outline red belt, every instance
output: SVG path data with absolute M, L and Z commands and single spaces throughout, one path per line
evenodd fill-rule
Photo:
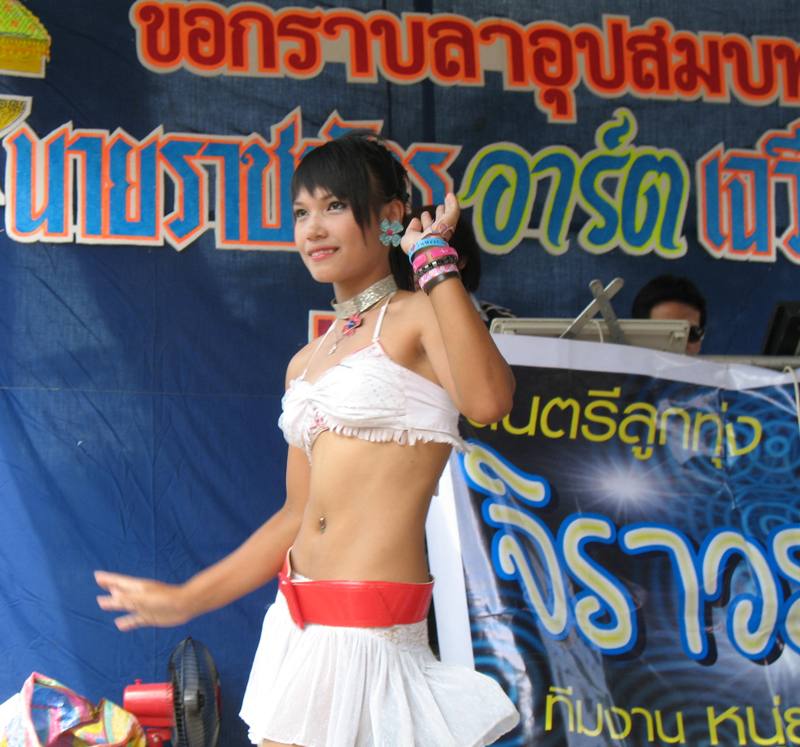
M 302 629 L 306 623 L 351 627 L 389 627 L 394 625 L 415 623 L 425 619 L 429 609 L 433 586 L 433 581 L 425 583 L 409 583 L 374 581 L 323 580 L 300 581 L 291 579 L 291 567 L 288 556 L 279 575 L 279 588 L 285 598 L 293 621 Z

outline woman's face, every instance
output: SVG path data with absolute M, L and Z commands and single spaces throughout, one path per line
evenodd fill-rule
M 379 241 L 377 228 L 369 224 L 363 231 L 356 221 L 349 205 L 324 189 L 316 188 L 313 194 L 302 188 L 293 203 L 295 245 L 312 277 L 319 282 L 343 283 L 380 272 L 377 277 L 383 277 L 388 271 L 388 252 Z

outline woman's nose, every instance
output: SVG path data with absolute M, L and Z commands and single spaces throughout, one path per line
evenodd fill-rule
M 306 223 L 306 229 L 308 238 L 312 239 L 324 236 L 326 232 L 325 226 L 325 222 L 319 214 L 311 213 Z

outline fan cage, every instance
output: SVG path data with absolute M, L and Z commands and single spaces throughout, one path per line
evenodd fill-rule
M 180 643 L 172 653 L 169 663 L 169 671 L 173 687 L 174 727 L 172 740 L 174 747 L 216 747 L 218 741 L 220 720 L 219 695 L 219 677 L 208 649 L 201 643 L 189 637 Z

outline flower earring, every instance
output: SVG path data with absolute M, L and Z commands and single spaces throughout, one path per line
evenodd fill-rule
M 386 246 L 399 246 L 401 239 L 401 235 L 404 229 L 402 224 L 398 221 L 390 221 L 384 217 L 380 224 L 380 231 L 379 240 Z

